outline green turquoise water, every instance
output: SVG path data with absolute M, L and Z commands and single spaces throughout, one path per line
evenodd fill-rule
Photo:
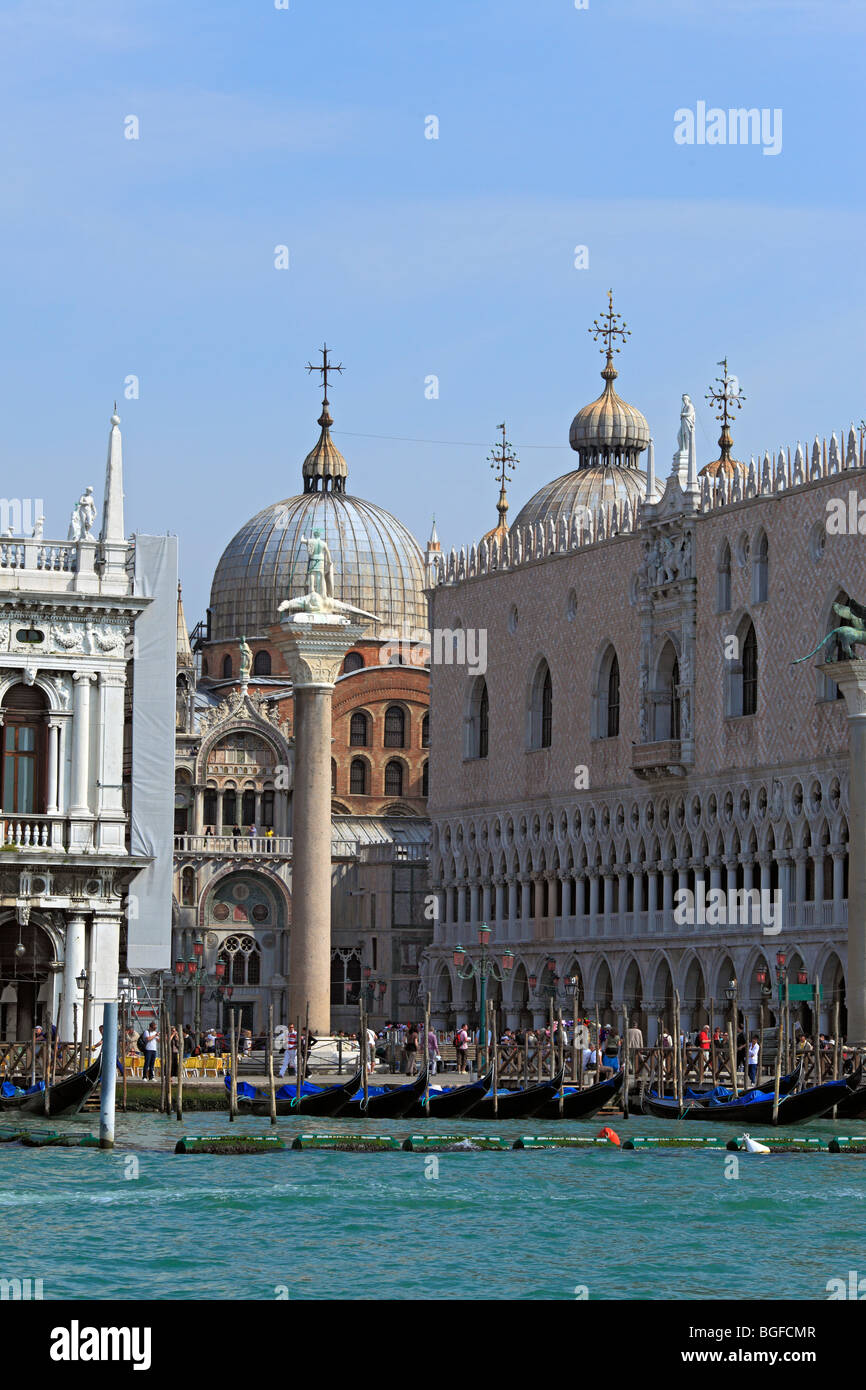
M 408 1153 L 283 1152 L 259 1156 L 174 1156 L 178 1136 L 229 1132 L 227 1115 L 192 1114 L 181 1124 L 160 1116 L 118 1116 L 116 1151 L 36 1149 L 0 1144 L 0 1277 L 42 1278 L 45 1299 L 222 1299 L 417 1298 L 574 1299 L 584 1287 L 590 1299 L 827 1299 L 827 1280 L 865 1272 L 866 1158 L 830 1154 L 738 1156 L 739 1177 L 722 1145 L 731 1135 L 720 1126 L 717 1149 L 622 1152 L 616 1149 L 488 1152 Z M 410 1133 L 498 1134 L 511 1140 L 522 1134 L 559 1132 L 592 1135 L 608 1120 L 561 1126 L 531 1121 L 507 1125 L 397 1121 L 369 1123 L 367 1131 L 403 1137 Z M 636 1117 L 612 1122 L 619 1135 L 694 1133 L 697 1127 Z M 334 1121 L 283 1121 L 277 1131 L 289 1140 L 298 1132 L 358 1132 L 358 1127 Z M 797 1132 L 824 1136 L 866 1132 L 866 1125 L 817 1123 Z M 97 1116 L 86 1115 L 50 1127 L 96 1133 Z M 267 1121 L 245 1117 L 230 1128 L 239 1133 L 270 1133 Z

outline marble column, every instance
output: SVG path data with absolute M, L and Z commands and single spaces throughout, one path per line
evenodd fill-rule
M 73 1005 L 77 1005 L 78 1027 L 78 1038 L 81 1039 L 82 1006 L 85 993 L 77 986 L 77 979 L 85 965 L 86 923 L 84 915 L 72 915 L 67 920 L 66 929 L 64 975 L 63 988 L 63 1009 L 60 1026 L 61 1041 L 68 1042 L 73 1041 L 74 1025 Z
M 54 815 L 58 813 L 58 778 L 59 756 L 59 739 L 60 731 L 59 724 L 55 721 L 49 720 L 47 731 L 47 785 L 46 790 L 47 814 Z
M 280 623 L 271 627 L 271 639 L 282 655 L 293 683 L 295 752 L 293 806 L 292 917 L 288 1007 L 289 1019 L 303 1018 L 308 1004 L 310 1027 L 317 1033 L 330 1034 L 331 903 L 332 889 L 331 831 L 331 759 L 333 687 L 346 652 L 370 625 L 351 620 L 335 611 L 295 611 L 288 612 Z
M 854 659 L 825 664 L 819 669 L 840 688 L 846 703 L 849 725 L 849 867 L 848 936 L 846 991 L 848 1022 L 847 1043 L 857 1047 L 866 1047 L 866 660 Z
M 74 676 L 71 799 L 70 811 L 74 814 L 88 814 L 91 810 L 89 803 L 90 759 L 90 728 L 91 684 L 95 677 L 91 672 L 75 672 Z

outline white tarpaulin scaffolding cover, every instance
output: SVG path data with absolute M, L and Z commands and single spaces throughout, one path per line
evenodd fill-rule
M 151 857 L 153 862 L 136 876 L 130 887 L 127 963 L 131 971 L 169 969 L 171 946 L 174 794 L 176 643 L 178 561 L 176 536 L 135 536 L 134 593 L 152 600 L 136 619 L 133 670 L 131 814 L 131 854 Z

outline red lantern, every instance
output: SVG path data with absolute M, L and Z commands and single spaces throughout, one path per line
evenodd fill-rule
M 230 999 L 233 994 L 233 986 L 227 986 L 225 990 L 226 997 Z
M 546 962 L 546 967 L 549 972 L 553 972 L 555 968 L 555 961 L 553 957 L 549 957 Z
M 364 976 L 365 980 L 370 980 L 372 973 L 372 969 L 369 965 L 364 968 Z
M 479 944 L 483 947 L 485 947 L 489 944 L 491 935 L 491 930 L 485 923 L 479 928 L 478 935 Z
M 798 971 L 797 980 L 799 985 L 805 985 L 808 981 L 807 972 L 803 970 Z
M 175 973 L 179 976 L 184 975 L 186 969 L 185 962 L 181 960 L 177 960 L 175 963 Z
M 224 961 L 217 961 L 215 965 L 215 972 L 216 976 L 221 978 L 225 975 L 226 965 Z
M 528 978 L 528 982 L 530 989 L 534 991 L 537 985 L 537 976 L 534 974 L 530 974 Z
M 194 943 L 193 948 L 194 955 L 198 957 L 202 956 L 203 952 L 203 943 L 197 939 Z
M 756 980 L 758 984 L 763 985 L 767 984 L 767 971 L 761 967 L 756 973 Z
M 513 967 L 514 959 L 514 955 L 510 950 L 506 949 L 501 958 L 501 963 L 503 971 L 510 972 Z
M 465 950 L 462 946 L 458 945 L 453 952 L 453 962 L 457 967 L 461 967 L 465 960 Z
M 776 954 L 776 962 L 780 969 L 785 967 L 786 962 L 786 955 L 784 951 L 780 950 Z
M 380 997 L 384 997 L 387 989 L 387 983 L 384 981 L 379 981 L 379 991 Z
M 187 969 L 189 974 L 194 975 L 197 969 L 196 961 L 191 960 L 187 962 Z

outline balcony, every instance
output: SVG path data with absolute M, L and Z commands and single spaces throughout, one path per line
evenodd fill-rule
M 632 745 L 632 770 L 637 777 L 647 781 L 677 778 L 686 776 L 687 766 L 682 757 L 682 746 L 680 740 L 664 740 L 650 743 Z
M 0 817 L 0 833 L 2 837 L 2 849 L 11 856 L 13 852 L 34 853 L 49 855 L 69 851 L 69 838 L 66 817 L 62 815 L 31 815 Z
M 174 851 L 176 855 L 206 855 L 250 858 L 254 857 L 266 860 L 272 858 L 292 858 L 292 838 L 281 836 L 268 837 L 264 835 L 251 836 L 245 835 L 204 835 L 182 834 L 174 836 Z

